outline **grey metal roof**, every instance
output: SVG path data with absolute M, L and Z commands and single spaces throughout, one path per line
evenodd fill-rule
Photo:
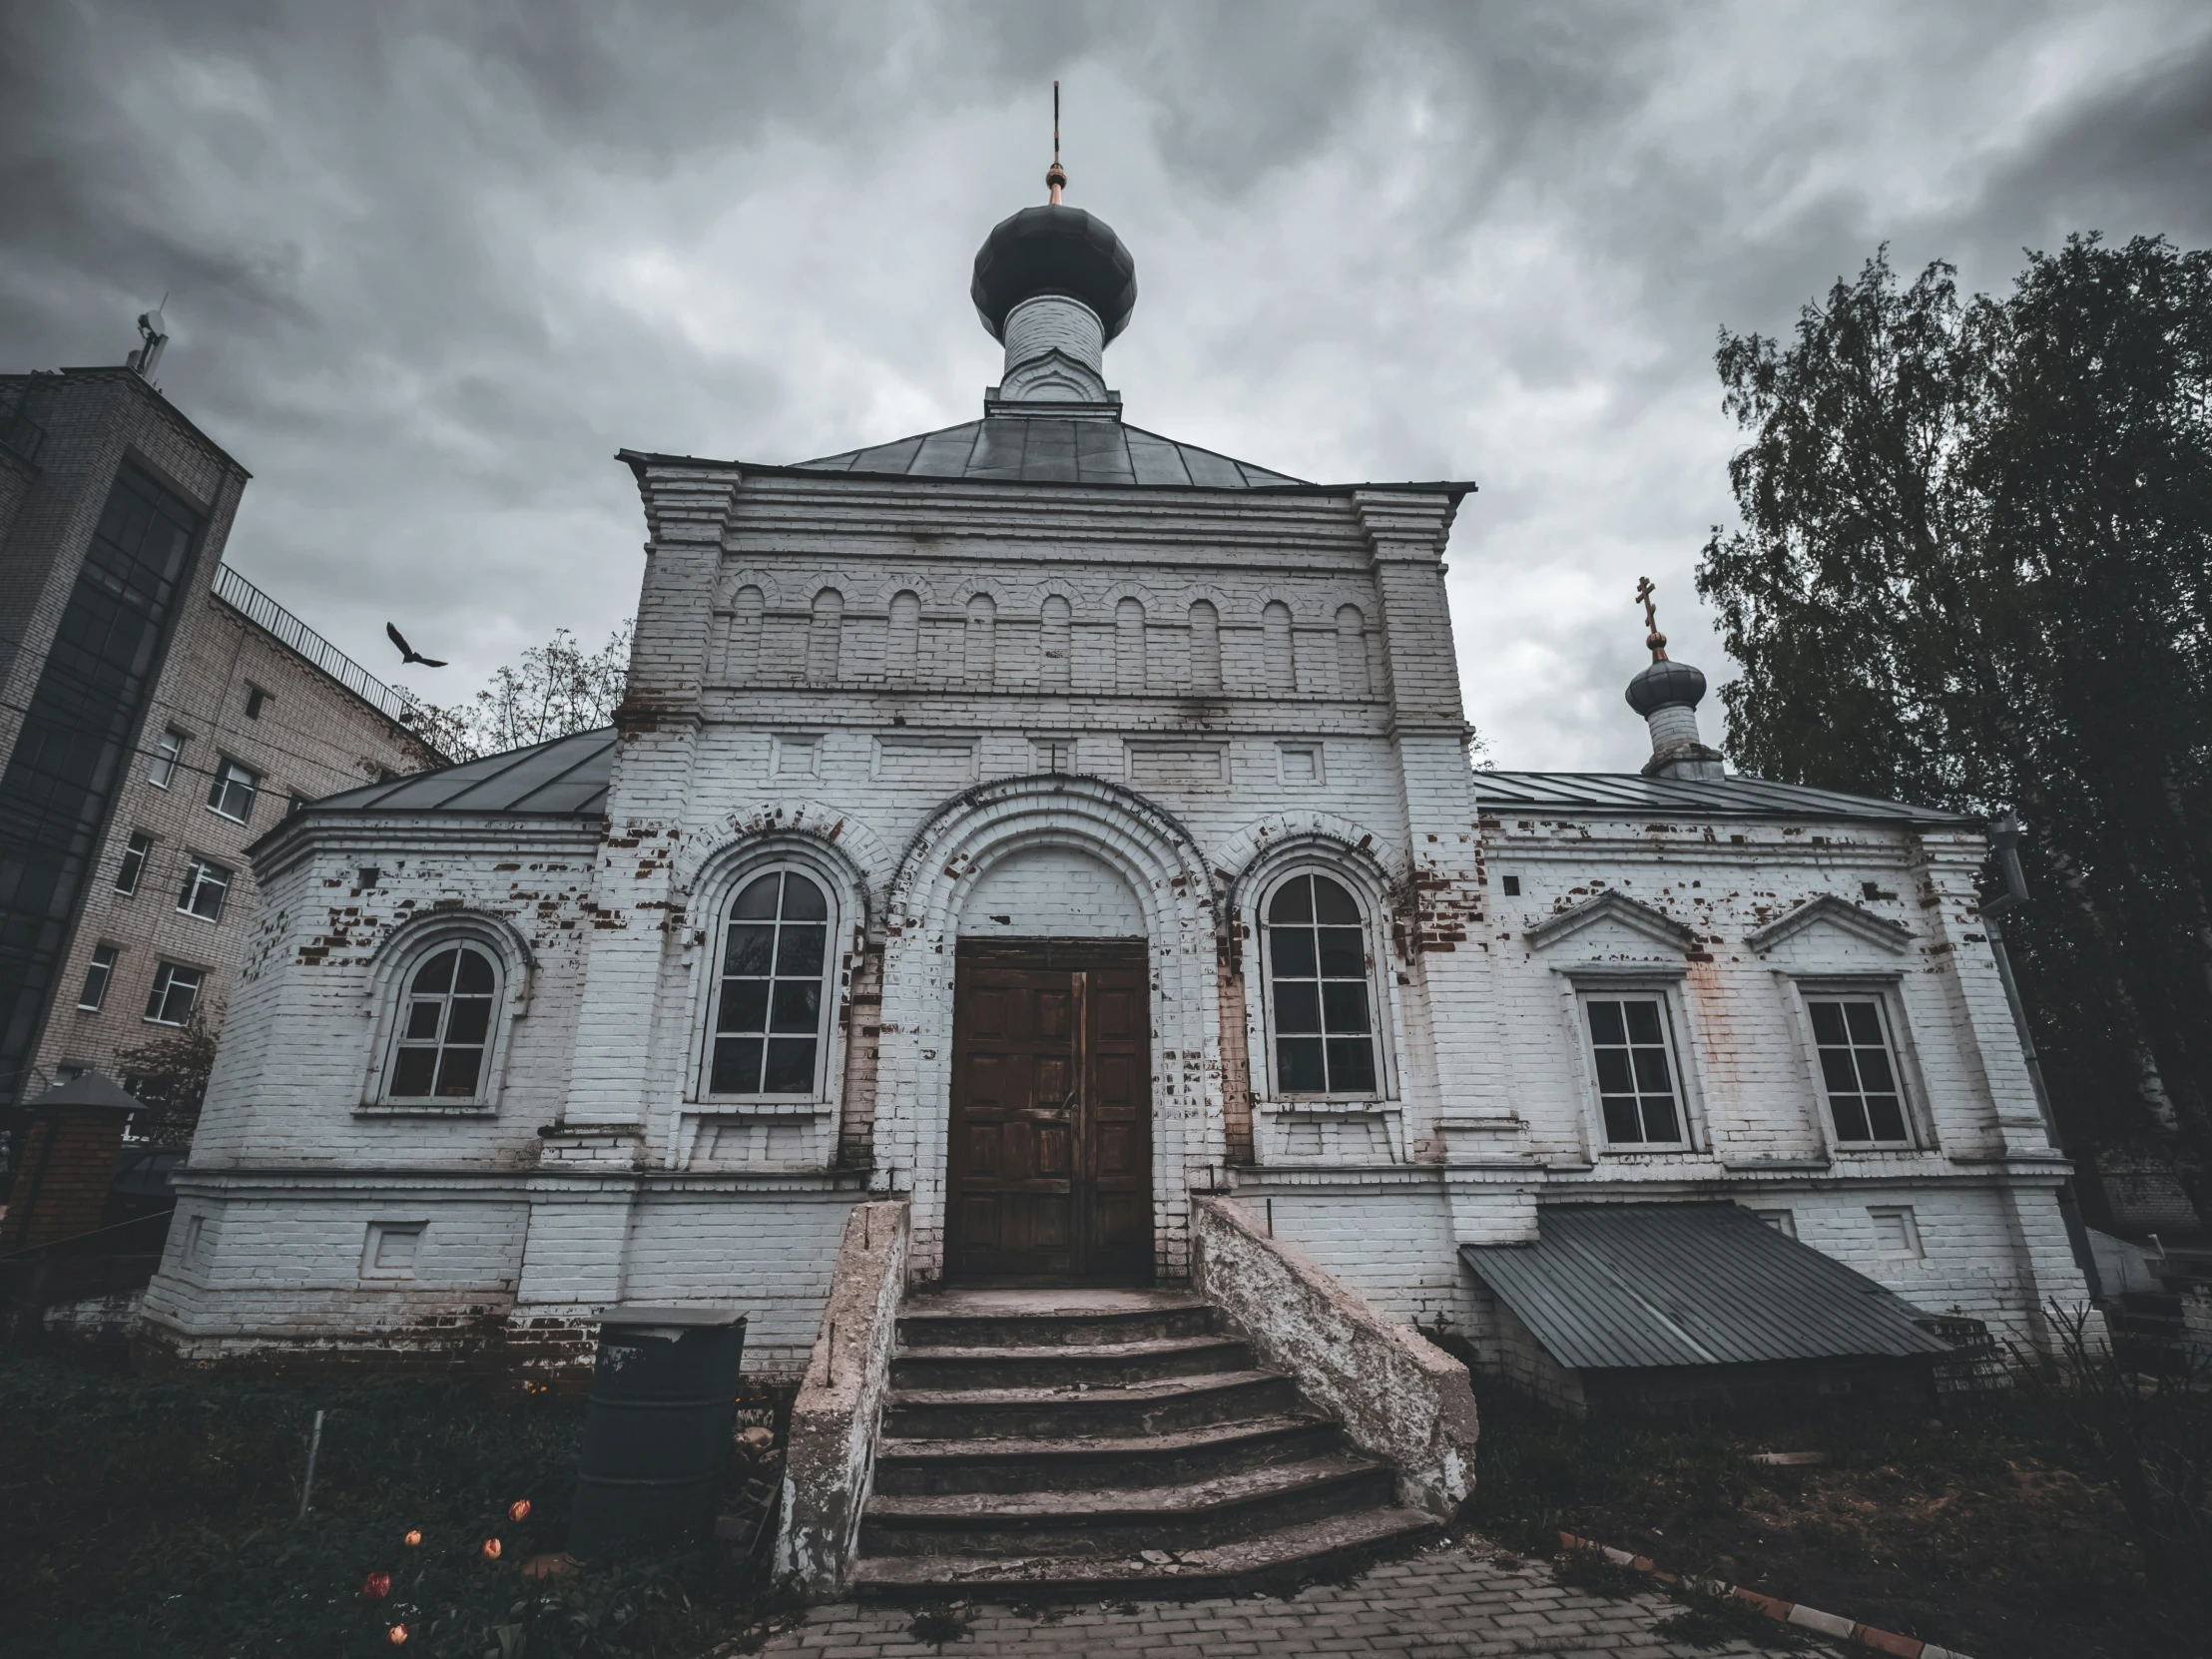
M 333 795 L 310 804 L 308 811 L 401 814 L 432 812 L 589 817 L 604 812 L 618 735 L 609 727 L 570 736 L 438 770 L 419 773 Z
M 1927 1317 L 1901 1297 L 1819 1251 L 1783 1235 L 1735 1203 L 1680 1203 L 1539 1205 L 1539 1240 L 1532 1245 L 1462 1246 L 1460 1256 L 1561 1366 L 1571 1370 L 1756 1363 L 1875 1356 L 1900 1357 L 1947 1353 L 1948 1346 L 1915 1322 Z
M 801 463 L 797 469 L 920 477 L 1244 488 L 1298 486 L 1301 480 L 1130 426 L 1113 417 L 1009 413 Z
M 1650 777 L 1634 774 L 1553 773 L 1511 773 L 1478 770 L 1474 776 L 1477 801 L 1486 810 L 1671 812 L 1689 815 L 1745 818 L 1850 819 L 1929 826 L 1967 826 L 1980 822 L 1969 815 L 1738 775 L 1707 781 Z

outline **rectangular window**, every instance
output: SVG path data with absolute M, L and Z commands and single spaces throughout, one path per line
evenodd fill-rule
M 1808 997 L 1807 1004 L 1814 1031 L 1823 1083 L 1839 1143 L 1848 1146 L 1902 1146 L 1910 1144 L 1902 1092 L 1881 998 L 1865 995 Z
M 149 1022 L 181 1027 L 189 1023 L 204 981 L 204 970 L 162 961 L 158 966 L 144 1017 Z
M 1786 1209 L 1760 1209 L 1752 1212 L 1763 1224 L 1786 1237 L 1796 1239 L 1797 1233 L 1793 1211 Z
M 268 694 L 260 688 L 250 686 L 245 712 L 248 719 L 259 720 L 268 700 Z
M 185 1266 L 197 1268 L 204 1264 L 205 1218 L 197 1214 L 188 1218 L 183 1234 L 180 1256 Z
M 143 832 L 134 832 L 130 837 L 119 866 L 114 888 L 117 892 L 127 895 L 135 894 L 141 882 L 148 857 L 154 844 L 153 837 Z
M 220 921 L 233 871 L 196 855 L 189 859 L 177 907 L 181 912 L 190 913 L 211 921 Z
M 1585 1002 L 1593 1061 L 1608 1143 L 1614 1146 L 1681 1145 L 1685 1137 L 1663 998 L 1653 995 L 1590 997 Z
M 241 823 L 249 823 L 261 781 L 260 775 L 234 761 L 225 760 L 219 768 L 211 785 L 207 805 L 212 812 Z
M 164 731 L 157 741 L 155 751 L 151 759 L 148 774 L 149 782 L 160 788 L 168 789 L 174 777 L 186 742 L 186 735 L 173 727 Z
M 1924 1254 L 1913 1207 L 1871 1207 L 1869 1213 L 1876 1235 L 1878 1254 L 1885 1260 L 1920 1259 Z
M 369 1224 L 364 1250 L 362 1272 L 363 1278 L 400 1279 L 413 1277 L 426 1224 L 419 1222 L 380 1222 Z
M 103 944 L 96 947 L 89 964 L 78 1004 L 79 1010 L 98 1011 L 102 1006 L 119 954 L 118 947 Z

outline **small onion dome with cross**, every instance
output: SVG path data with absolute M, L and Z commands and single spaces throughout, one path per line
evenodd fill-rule
M 1108 342 L 1117 337 L 1130 320 L 1137 294 L 1134 259 L 1109 225 L 1087 211 L 1060 205 L 1042 205 L 1023 209 L 995 226 L 976 256 L 970 294 L 982 321 L 995 338 L 1003 340 L 1007 314 L 1025 299 L 1048 294 L 1072 296 L 1098 315 Z

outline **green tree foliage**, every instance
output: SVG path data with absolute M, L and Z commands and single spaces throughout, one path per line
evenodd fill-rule
M 2030 258 L 2009 295 L 1960 300 L 1947 264 L 1901 284 L 1882 254 L 1803 314 L 1788 341 L 1723 331 L 1716 357 L 1728 410 L 1750 437 L 1730 467 L 1742 527 L 1707 543 L 1698 575 L 1743 676 L 1723 691 L 1735 759 L 1763 776 L 1988 814 L 2014 807 L 2027 822 L 2032 903 L 2005 921 L 2067 1133 L 2094 1147 L 2161 1133 L 2176 1137 L 2201 1202 L 2212 1196 L 2212 915 L 2206 908 L 2212 821 L 2212 257 L 2147 237 L 2113 249 L 2092 233 Z
M 625 621 L 596 652 L 586 650 L 566 629 L 559 629 L 545 646 L 526 649 L 519 664 L 500 667 L 489 685 L 464 702 L 440 706 L 410 696 L 410 725 L 433 748 L 457 763 L 611 725 L 624 696 L 634 625 Z

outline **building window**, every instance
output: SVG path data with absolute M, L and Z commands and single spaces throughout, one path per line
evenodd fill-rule
M 77 1007 L 85 1011 L 97 1011 L 102 1007 L 120 952 L 117 946 L 103 944 L 95 947 L 90 961 Z
M 824 994 L 830 909 L 823 888 L 795 869 L 758 875 L 739 892 L 727 926 L 714 1031 L 709 1093 L 728 1096 L 813 1096 L 816 1092 L 826 1004 Z
M 177 906 L 178 910 L 212 921 L 220 921 L 233 872 L 225 867 L 195 855 L 189 859 Z
M 1756 1218 L 1769 1228 L 1787 1238 L 1796 1239 L 1798 1235 L 1793 1212 L 1788 1209 L 1757 1209 L 1752 1212 Z
M 211 785 L 207 803 L 210 811 L 243 824 L 250 822 L 261 779 L 260 775 L 234 761 L 225 760 L 218 770 Z
M 419 1222 L 375 1222 L 368 1226 L 362 1261 L 362 1278 L 367 1279 L 413 1279 L 426 1224 Z
M 164 789 L 169 787 L 175 774 L 187 739 L 185 734 L 171 727 L 161 734 L 150 762 L 148 777 L 151 784 Z
M 1913 1208 L 1908 1206 L 1871 1207 L 1869 1213 L 1876 1235 L 1878 1255 L 1884 1260 L 1909 1260 L 1921 1258 L 1925 1255 Z
M 115 891 L 125 895 L 133 895 L 138 890 L 148 857 L 154 844 L 153 837 L 143 832 L 134 832 L 129 838 L 126 849 L 120 862 L 115 883 Z
M 1325 874 L 1300 873 L 1281 885 L 1271 898 L 1266 915 L 1267 964 L 1275 1043 L 1276 1091 L 1280 1094 L 1372 1095 L 1378 1091 L 1378 1066 L 1367 957 L 1365 919 L 1357 901 L 1343 885 Z
M 456 945 L 434 952 L 415 971 L 407 989 L 405 1009 L 391 1067 L 388 1094 L 393 1099 L 475 1099 L 482 1093 L 498 975 L 486 953 L 470 945 Z
M 268 694 L 260 688 L 250 686 L 245 712 L 248 719 L 259 720 L 268 701 Z
M 182 1027 L 190 1022 L 205 977 L 202 969 L 162 961 L 158 966 L 144 1017 L 147 1022 Z
M 1685 1135 L 1663 997 L 1651 994 L 1631 996 L 1590 996 L 1584 1003 L 1607 1142 L 1614 1146 L 1671 1146 L 1684 1144 Z
M 1862 1146 L 1901 1146 L 1911 1144 L 1897 1071 L 1880 997 L 1873 996 L 1807 997 L 1824 1085 L 1839 1144 Z

